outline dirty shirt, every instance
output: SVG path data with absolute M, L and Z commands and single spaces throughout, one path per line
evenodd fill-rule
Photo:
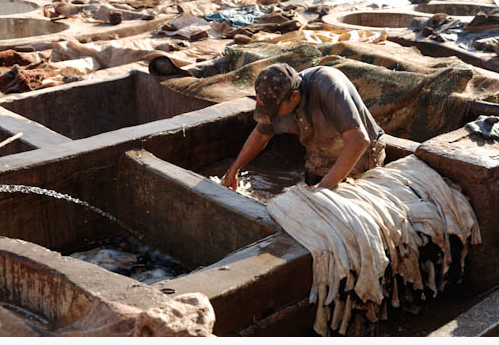
M 307 149 L 307 157 L 306 168 L 319 175 L 325 175 L 340 154 L 344 144 L 343 133 L 353 128 L 364 128 L 369 136 L 371 144 L 354 168 L 354 173 L 359 173 L 372 167 L 369 163 L 374 151 L 380 151 L 377 143 L 384 132 L 376 123 L 351 81 L 340 71 L 334 68 L 325 66 L 307 68 L 298 75 L 302 78 L 300 89 L 301 93 L 301 101 L 294 112 L 285 116 L 278 116 L 270 125 L 258 124 L 256 128 L 261 134 L 268 135 L 286 133 L 297 134 L 300 141 Z M 381 149 L 384 155 L 384 144 Z

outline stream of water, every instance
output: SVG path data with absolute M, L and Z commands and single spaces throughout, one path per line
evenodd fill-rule
M 55 191 L 32 186 L 20 185 L 8 185 L 2 184 L 0 187 L 0 193 L 15 193 L 34 194 L 47 196 L 81 205 L 104 217 L 117 224 L 130 233 L 134 237 L 118 237 L 111 239 L 104 239 L 93 245 L 92 249 L 76 253 L 71 254 L 72 257 L 98 265 L 111 271 L 125 275 L 147 284 L 152 284 L 164 280 L 171 279 L 177 276 L 189 272 L 180 263 L 171 257 L 149 247 L 138 241 L 143 239 L 143 235 L 129 227 L 121 221 L 112 215 L 84 201 L 66 194 L 60 193 Z
M 136 231 L 132 229 L 124 223 L 111 214 L 104 211 L 88 203 L 77 198 L 75 198 L 67 194 L 60 193 L 53 190 L 44 189 L 39 187 L 30 186 L 22 185 L 12 185 L 0 184 L 0 193 L 13 193 L 34 194 L 48 196 L 54 198 L 63 200 L 77 204 L 81 205 L 104 217 L 117 224 L 121 227 L 126 230 L 133 235 L 140 239 L 143 239 L 143 235 Z

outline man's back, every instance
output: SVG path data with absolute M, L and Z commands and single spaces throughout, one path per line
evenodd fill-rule
M 329 157 L 337 157 L 343 145 L 342 133 L 354 127 L 365 129 L 372 143 L 385 132 L 378 126 L 367 108 L 364 104 L 356 88 L 342 72 L 334 68 L 326 66 L 320 66 L 307 69 L 298 74 L 302 80 L 300 89 L 301 95 L 301 100 L 295 112 L 287 116 L 278 117 L 271 125 L 257 125 L 258 130 L 264 134 L 292 133 L 298 135 L 301 143 L 310 150 L 319 152 Z

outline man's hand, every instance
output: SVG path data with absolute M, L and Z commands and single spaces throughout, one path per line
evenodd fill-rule
M 272 137 L 274 135 L 266 135 L 259 133 L 257 129 L 255 128 L 247 139 L 240 152 L 238 156 L 223 178 L 221 185 L 231 188 L 235 191 L 237 190 L 238 182 L 237 173 L 238 175 L 239 170 L 255 157 L 263 150 Z
M 305 189 L 309 190 L 310 191 L 314 191 L 320 187 L 320 183 L 318 183 L 314 185 L 308 185 L 306 184 L 304 185 Z
M 320 187 L 324 188 L 331 189 L 331 190 L 337 187 L 339 183 L 335 177 L 328 174 L 329 175 L 324 176 L 320 182 L 315 186 L 317 186 L 316 188 Z
M 232 189 L 235 191 L 237 190 L 238 182 L 237 173 L 234 173 L 230 171 L 228 171 L 223 178 L 221 182 L 221 185 Z

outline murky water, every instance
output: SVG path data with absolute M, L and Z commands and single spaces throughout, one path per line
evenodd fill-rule
M 270 151 L 259 157 L 243 168 L 239 175 L 238 187 L 237 192 L 243 195 L 254 199 L 265 204 L 273 197 L 283 192 L 284 189 L 304 180 L 304 169 L 302 165 L 296 165 L 288 163 L 280 156 Z M 223 176 L 234 160 L 231 158 L 227 158 L 219 162 L 209 166 L 204 167 L 198 172 L 203 175 L 218 183 L 220 183 Z
M 150 285 L 160 281 L 169 280 L 181 275 L 189 273 L 189 271 L 179 262 L 172 257 L 155 250 L 132 237 L 123 237 L 122 236 L 102 240 L 94 244 L 93 249 L 73 253 L 68 256 L 95 264 L 108 270 L 117 273 L 128 276 L 141 282 Z
M 88 203 L 77 198 L 75 198 L 67 194 L 60 193 L 55 191 L 32 186 L 20 185 L 10 185 L 0 184 L 0 193 L 13 193 L 34 194 L 48 196 L 54 198 L 63 200 L 84 206 L 85 207 L 119 225 L 121 227 L 126 230 L 133 235 L 140 239 L 143 239 L 143 235 L 136 231 L 132 229 L 124 223 L 112 215 Z

